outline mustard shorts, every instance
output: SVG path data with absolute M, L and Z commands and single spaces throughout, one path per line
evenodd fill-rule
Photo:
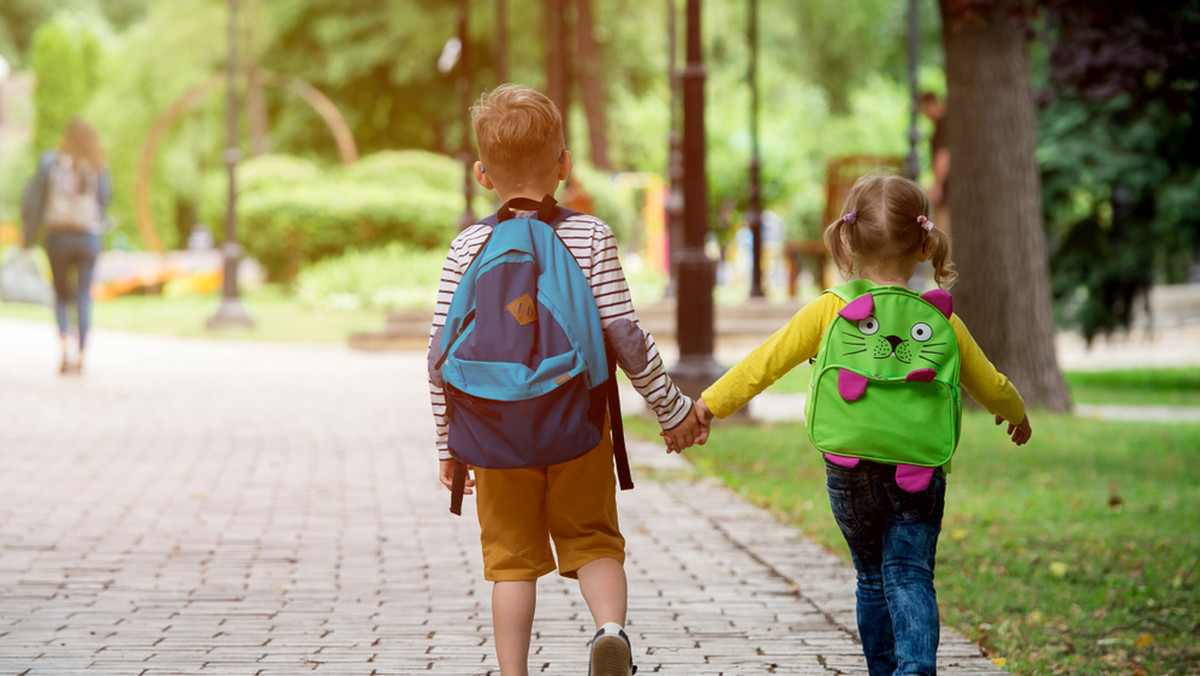
M 619 530 L 611 437 L 606 425 L 601 444 L 578 459 L 544 468 L 499 470 L 475 469 L 477 514 L 480 522 L 485 579 L 493 582 L 534 580 L 555 570 L 555 556 L 549 543 L 553 540 L 560 575 L 575 579 L 580 566 L 601 558 L 612 558 L 625 563 L 625 541 Z

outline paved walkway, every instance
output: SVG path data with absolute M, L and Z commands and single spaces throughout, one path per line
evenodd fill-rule
M 54 341 L 46 324 L 0 319 L 0 565 L 0 675 L 129 674 L 496 674 L 489 615 L 490 586 L 481 580 L 476 523 L 472 514 L 457 520 L 446 512 L 447 494 L 434 478 L 433 432 L 424 391 L 423 354 L 408 352 L 364 353 L 337 346 L 275 346 L 153 337 L 98 331 L 88 372 L 80 377 L 58 377 Z M 639 488 L 620 497 L 622 525 L 628 537 L 631 630 L 642 674 L 865 674 L 854 629 L 852 569 L 718 484 L 695 481 L 676 457 L 666 457 L 655 444 L 634 444 Z M 583 674 L 591 624 L 575 585 L 552 576 L 542 579 L 532 661 L 535 674 Z M 942 674 L 1003 674 L 961 636 L 945 629 L 940 658 Z

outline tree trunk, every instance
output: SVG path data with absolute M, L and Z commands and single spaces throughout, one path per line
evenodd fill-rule
M 943 18 L 948 95 L 947 116 L 951 165 L 948 193 L 953 229 L 954 258 L 961 276 L 954 290 L 955 307 L 990 360 L 1016 384 L 1027 404 L 1055 411 L 1069 411 L 1071 403 L 1055 354 L 1055 326 L 1049 288 L 1045 236 L 1042 220 L 1041 189 L 1035 154 L 1034 112 L 1026 40 L 1008 21 L 1002 8 L 955 13 L 956 0 L 940 0 Z
M 605 92 L 606 84 L 599 48 L 595 38 L 591 0 L 576 0 L 576 32 L 578 43 L 577 51 L 580 80 L 581 99 L 588 122 L 589 139 L 592 164 L 597 168 L 607 170 L 612 169 L 609 157 L 607 135 L 607 104 Z
M 566 135 L 568 120 L 568 93 L 566 35 L 567 26 L 565 18 L 565 0 L 544 0 L 547 50 L 545 63 L 546 83 L 546 94 L 558 108 L 562 116 Z M 569 144 L 569 134 L 566 140 Z

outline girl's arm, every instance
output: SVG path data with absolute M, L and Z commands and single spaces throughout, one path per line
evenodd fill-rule
M 740 408 L 791 369 L 816 355 L 824 330 L 846 303 L 833 294 L 823 294 L 803 308 L 784 326 L 727 372 L 702 394 L 706 408 L 717 417 L 725 417 Z
M 953 315 L 950 320 L 955 331 L 959 347 L 961 368 L 960 375 L 960 383 L 967 392 L 988 411 L 1005 419 L 1012 425 L 1020 425 L 1026 418 L 1025 405 L 1018 391 L 1008 378 L 994 367 L 957 315 Z

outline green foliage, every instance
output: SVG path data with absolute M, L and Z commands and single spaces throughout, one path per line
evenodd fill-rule
M 1141 105 L 1127 95 L 1106 101 L 1087 102 L 1077 98 L 1058 98 L 1038 114 L 1044 206 L 1051 250 L 1052 287 L 1061 320 L 1080 329 L 1087 339 L 1127 327 L 1137 305 L 1155 282 L 1182 283 L 1200 245 L 1195 216 L 1200 210 L 1200 135 L 1193 126 L 1193 111 L 1178 114 L 1161 101 Z
M 399 242 L 415 248 L 438 249 L 450 243 L 463 212 L 462 166 L 451 158 L 418 150 L 371 155 L 352 166 L 324 169 L 303 159 L 283 156 L 262 156 L 238 164 L 238 239 L 276 281 L 294 278 L 305 262 L 314 262 L 352 250 Z M 207 176 L 200 216 L 219 234 L 223 232 L 226 180 L 222 170 L 215 170 Z M 490 211 L 486 198 L 476 193 L 475 213 L 480 216 Z
M 297 277 L 294 287 L 296 300 L 305 307 L 332 309 L 368 309 L 377 311 L 426 310 L 434 306 L 445 252 L 422 249 L 397 241 L 386 245 L 368 250 L 351 249 L 338 258 L 330 258 L 305 266 Z
M 87 41 L 89 47 L 85 49 L 79 37 L 62 20 L 45 24 L 35 33 L 31 50 L 31 62 L 36 78 L 34 100 L 36 120 L 32 148 L 36 154 L 58 146 L 61 134 L 70 119 L 83 111 L 88 99 L 91 74 L 84 55 L 94 57 L 94 41 Z

